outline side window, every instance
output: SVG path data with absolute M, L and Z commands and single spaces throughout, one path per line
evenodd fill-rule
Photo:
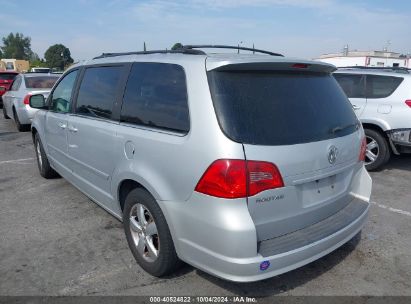
M 189 131 L 190 126 L 185 73 L 181 66 L 174 64 L 150 63 L 135 63 L 131 70 L 124 95 L 120 118 L 122 122 L 126 122 L 134 124 L 175 131 L 185 133 Z
M 374 75 L 367 75 L 367 87 L 366 85 L 367 98 L 374 99 L 381 98 L 385 98 L 389 96 L 396 90 L 403 80 L 403 77 L 384 76 Z
M 14 81 L 10 89 L 10 91 L 17 91 L 19 88 L 21 84 L 22 80 L 21 76 L 17 76 Z
M 58 84 L 54 90 L 50 99 L 50 105 L 49 110 L 61 113 L 66 113 L 70 111 L 70 105 L 72 101 L 72 93 L 78 72 L 78 70 L 74 70 L 65 76 Z
M 365 92 L 364 77 L 363 75 L 351 74 L 343 74 L 337 73 L 333 75 L 349 99 L 350 98 L 365 98 Z
M 111 117 L 113 107 L 122 76 L 123 70 L 123 66 L 112 66 L 108 67 L 91 67 L 86 69 L 82 82 L 79 89 L 76 106 L 76 113 L 87 116 L 110 119 Z

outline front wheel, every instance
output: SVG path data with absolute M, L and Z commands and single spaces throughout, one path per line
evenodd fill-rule
M 137 187 L 126 196 L 123 215 L 123 223 L 128 244 L 137 262 L 145 271 L 154 276 L 159 277 L 170 274 L 177 270 L 181 263 L 177 256 L 172 238 L 165 218 L 155 199 L 145 190 Z
M 42 143 L 38 134 L 35 135 L 34 143 L 36 155 L 37 162 L 39 170 L 41 176 L 47 179 L 52 178 L 58 176 L 57 172 L 53 169 L 51 167 L 47 158 L 47 156 L 43 148 Z
M 390 149 L 387 141 L 385 137 L 380 132 L 370 129 L 364 129 L 367 143 L 366 150 L 365 162 L 365 166 L 368 171 L 372 171 L 380 169 L 390 158 Z

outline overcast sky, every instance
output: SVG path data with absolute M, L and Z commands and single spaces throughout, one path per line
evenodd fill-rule
M 27 0 L 0 0 L 0 38 L 12 32 L 20 32 L 32 38 L 32 48 L 41 58 L 50 45 L 61 43 L 69 48 L 75 60 L 89 59 L 104 52 L 142 50 L 144 40 L 149 49 L 158 49 L 169 48 L 176 42 L 187 44 L 224 44 L 250 46 L 254 43 L 256 47 L 282 53 L 288 56 L 308 58 L 313 58 L 325 53 L 340 52 L 346 43 L 351 49 L 366 50 L 381 50 L 390 41 L 389 50 L 400 52 L 406 54 L 411 52 L 411 0 L 405 0 L 277 0 L 185 0 L 175 1 L 155 0 L 151 1 L 141 0 L 70 0 L 66 1 L 44 0 L 31 1 Z

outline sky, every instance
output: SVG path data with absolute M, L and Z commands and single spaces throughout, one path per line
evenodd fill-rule
M 218 0 L 176 0 L 172 1 L 158 0 L 70 0 L 66 1 L 46 0 L 0 0 L 0 38 L 12 32 L 19 32 L 31 38 L 32 50 L 42 58 L 47 48 L 54 44 L 61 43 L 70 49 L 72 56 L 76 61 L 92 58 L 104 52 L 141 51 L 145 42 L 148 50 L 169 48 L 176 42 L 187 44 L 220 44 L 249 46 L 279 52 L 291 57 L 312 58 L 328 53 L 341 52 L 344 46 L 348 45 L 350 50 L 380 50 L 387 46 L 389 50 L 406 54 L 411 52 L 411 0 L 405 0 Z

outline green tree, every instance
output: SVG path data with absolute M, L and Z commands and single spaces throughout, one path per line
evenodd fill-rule
M 17 33 L 15 34 L 11 33 L 6 37 L 2 38 L 3 43 L 3 47 L 1 47 L 2 55 L 3 58 L 8 58 L 28 60 L 32 52 L 31 49 L 31 37 L 26 37 L 21 33 Z
M 48 67 L 53 68 L 60 68 L 62 71 L 67 66 L 74 62 L 73 57 L 72 59 L 70 51 L 68 48 L 61 44 L 57 44 L 50 46 L 46 51 L 44 55 Z
M 179 42 L 177 43 L 176 43 L 172 46 L 171 50 L 176 50 L 181 48 L 184 46 Z

